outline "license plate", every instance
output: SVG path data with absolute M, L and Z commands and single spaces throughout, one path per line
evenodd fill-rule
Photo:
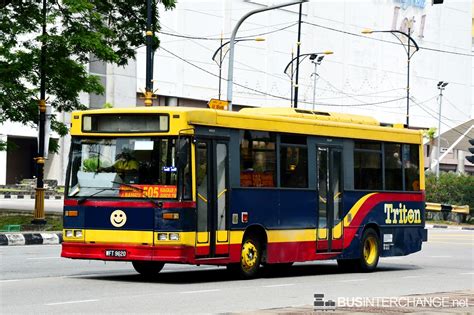
M 108 257 L 112 257 L 125 258 L 127 255 L 127 251 L 125 250 L 105 250 L 105 256 Z

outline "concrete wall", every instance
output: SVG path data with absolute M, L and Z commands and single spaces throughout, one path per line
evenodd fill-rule
M 318 109 L 356 113 L 374 116 L 381 121 L 403 123 L 406 117 L 406 54 L 402 46 L 374 40 L 397 42 L 396 38 L 390 34 L 375 34 L 367 36 L 358 36 L 363 28 L 382 30 L 392 29 L 392 25 L 403 29 L 403 19 L 414 18 L 413 36 L 421 47 L 449 51 L 455 54 L 422 49 L 413 56 L 411 67 L 411 96 L 410 115 L 411 125 L 429 127 L 437 125 L 437 82 L 441 79 L 450 83 L 445 92 L 442 132 L 465 121 L 472 108 L 471 5 L 471 1 L 446 1 L 441 5 L 431 6 L 431 1 L 425 1 L 425 8 L 409 6 L 398 10 L 398 18 L 394 21 L 394 12 L 401 2 L 388 0 L 382 1 L 364 0 L 360 1 L 313 1 L 304 5 L 303 20 L 316 25 L 302 24 L 302 53 L 326 50 L 333 50 L 335 55 L 327 56 L 318 70 L 319 77 L 316 94 Z M 240 86 L 234 86 L 234 103 L 252 106 L 290 106 L 290 81 L 282 71 L 291 58 L 291 50 L 296 51 L 297 25 L 264 36 L 265 42 L 241 42 L 236 45 L 235 73 L 234 78 L 236 83 L 279 97 L 266 96 Z M 218 67 L 210 58 L 220 44 L 219 40 L 184 39 L 160 33 L 161 47 L 155 58 L 154 73 L 155 85 L 160 95 L 199 99 L 205 101 L 218 96 Z M 162 32 L 217 39 L 222 35 L 228 37 L 237 20 L 245 13 L 269 1 L 244 1 L 240 0 L 208 1 L 181 0 L 174 11 L 161 12 Z M 244 22 L 238 36 L 250 36 L 273 31 L 294 24 L 298 18 L 296 10 L 274 10 L 256 15 Z M 301 63 L 299 96 L 301 108 L 312 108 L 313 81 L 310 76 L 314 66 L 306 59 Z M 145 48 L 137 50 L 137 90 L 144 87 L 145 67 Z M 358 106 L 358 104 L 378 103 L 397 99 L 401 100 L 373 106 Z M 223 77 L 227 76 L 227 58 L 223 68 Z M 226 84 L 224 80 L 222 90 L 225 98 Z M 355 35 L 345 34 L 337 31 L 349 32 Z M 328 103 L 335 106 L 322 106 Z M 421 25 L 424 18 L 424 29 Z

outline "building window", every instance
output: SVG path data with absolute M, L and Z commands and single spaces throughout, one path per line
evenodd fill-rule
M 276 168 L 276 156 L 275 135 L 271 133 L 245 130 L 240 132 L 240 179 L 241 187 L 275 187 L 276 180 L 276 176 L 275 172 Z

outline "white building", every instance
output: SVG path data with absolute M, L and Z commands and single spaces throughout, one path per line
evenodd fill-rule
M 441 133 L 474 117 L 474 66 L 472 54 L 473 4 L 471 0 L 446 1 L 442 4 L 432 5 L 430 0 L 324 0 L 303 4 L 301 54 L 332 50 L 334 54 L 326 56 L 317 69 L 316 110 L 363 114 L 372 116 L 382 122 L 406 123 L 406 106 L 407 53 L 392 33 L 361 34 L 362 29 L 407 31 L 408 22 L 412 22 L 411 35 L 421 48 L 411 58 L 410 91 L 410 126 L 423 127 L 437 127 L 438 121 L 437 83 L 442 80 L 450 83 L 444 92 Z M 161 11 L 161 48 L 156 52 L 154 60 L 154 85 L 157 97 L 153 105 L 168 106 L 206 106 L 209 99 L 218 97 L 218 65 L 210 58 L 221 44 L 220 37 L 227 41 L 236 22 L 247 12 L 266 5 L 285 1 L 241 0 L 180 0 L 173 11 Z M 257 14 L 245 20 L 238 33 L 238 37 L 252 38 L 263 37 L 265 41 L 246 41 L 236 43 L 233 98 L 234 110 L 244 106 L 291 106 L 291 81 L 283 71 L 296 51 L 298 20 L 298 5 L 292 7 Z M 141 95 L 145 85 L 145 47 L 137 50 L 137 58 L 124 68 L 98 63 L 90 64 L 90 72 L 99 75 L 106 88 L 105 96 L 84 95 L 82 100 L 92 108 L 102 107 L 107 101 L 117 107 L 125 107 L 143 103 Z M 298 108 L 312 109 L 314 67 L 308 58 L 300 63 Z M 63 139 L 61 153 L 48 160 L 46 178 L 56 178 L 63 184 L 69 140 Z M 36 137 L 36 130 L 24 131 L 22 126 L 0 126 L 0 135 L 5 139 L 19 136 Z M 8 154 L 4 152 L 0 154 L 0 185 L 15 178 L 8 173 L 15 172 L 9 164 Z M 227 78 L 227 58 L 223 62 L 222 77 Z M 222 79 L 222 99 L 226 98 L 226 80 Z

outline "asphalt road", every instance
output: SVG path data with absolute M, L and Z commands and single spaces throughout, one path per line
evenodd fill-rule
M 0 199 L 0 210 L 15 210 L 20 211 L 29 212 L 33 213 L 34 209 L 35 201 L 34 199 Z M 45 199 L 45 212 L 48 213 L 58 213 L 56 214 L 62 213 L 63 209 L 63 205 L 64 201 L 63 200 L 59 200 Z
M 95 261 L 78 261 L 59 258 L 60 246 L 55 245 L 6 247 L 0 248 L 1 267 L 0 280 L 0 312 L 5 314 L 32 313 L 206 313 L 241 312 L 288 306 L 312 305 L 314 293 L 324 293 L 326 298 L 370 296 L 383 296 L 388 297 L 412 294 L 474 289 L 474 232 L 457 230 L 429 230 L 429 241 L 421 252 L 405 257 L 387 258 L 381 259 L 378 271 L 371 274 L 341 273 L 333 261 L 296 264 L 286 276 L 264 275 L 258 279 L 246 281 L 233 280 L 224 268 L 209 266 L 166 265 L 158 279 L 146 280 L 136 274 L 130 263 L 107 263 Z

